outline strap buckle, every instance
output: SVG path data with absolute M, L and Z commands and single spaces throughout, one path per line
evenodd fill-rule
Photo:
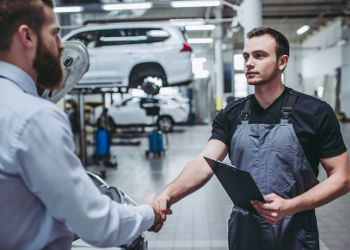
M 249 116 L 249 112 L 243 112 L 242 110 L 241 115 L 241 119 L 244 120 L 248 120 Z
M 288 107 L 284 106 L 286 107 L 282 107 L 281 112 L 281 118 L 284 119 L 289 119 L 289 117 L 293 109 L 292 107 Z

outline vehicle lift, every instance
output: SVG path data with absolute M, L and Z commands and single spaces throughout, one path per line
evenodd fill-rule
M 150 154 L 156 155 L 160 156 L 165 153 L 165 150 L 163 137 L 163 133 L 156 125 L 156 127 L 153 131 L 148 134 L 149 149 L 145 151 L 145 155 L 147 159 L 148 158 Z M 142 107 L 146 110 L 146 114 L 150 116 L 154 119 L 155 117 L 159 117 L 160 108 L 159 104 L 156 104 L 152 102 L 149 103 L 145 102 L 146 103 L 141 103 L 141 107 Z M 153 96 L 159 93 L 159 87 L 155 84 L 147 81 L 143 83 L 141 87 L 145 93 L 149 96 Z M 167 138 L 167 135 L 164 136 Z
M 94 154 L 93 159 L 98 164 L 100 172 L 100 176 L 104 179 L 106 176 L 106 167 L 117 167 L 116 156 L 112 157 L 110 148 L 111 146 L 111 139 L 112 133 L 108 118 L 104 119 L 106 117 L 101 117 L 98 128 L 94 131 L 95 145 L 95 150 Z M 80 154 L 80 158 L 84 166 L 88 165 L 86 135 L 84 113 L 84 94 L 91 94 L 102 93 L 102 103 L 105 111 L 106 104 L 105 97 L 105 93 L 126 93 L 129 89 L 119 88 L 113 88 L 113 89 L 108 86 L 103 87 L 102 86 L 94 88 L 75 88 L 69 93 L 78 95 L 79 108 L 80 118 Z

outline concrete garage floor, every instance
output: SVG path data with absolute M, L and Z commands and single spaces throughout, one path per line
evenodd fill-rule
M 165 185 L 174 179 L 191 159 L 200 152 L 210 136 L 211 127 L 207 125 L 189 127 L 185 126 L 177 127 L 174 132 L 169 134 L 169 146 L 165 154 L 160 158 L 155 157 L 145 158 L 145 152 L 148 148 L 148 141 L 146 137 L 137 138 L 142 142 L 139 146 L 112 146 L 112 154 L 117 154 L 118 167 L 114 169 L 108 169 L 106 181 L 111 185 L 118 187 L 130 196 L 138 203 L 142 203 L 150 193 L 159 193 Z M 228 249 L 227 242 L 227 223 L 232 207 L 231 201 L 216 178 L 214 177 L 201 189 L 172 206 L 173 215 L 169 216 L 162 230 L 158 233 L 145 232 L 149 245 L 149 249 L 162 249 L 167 250 L 171 249 L 194 250 L 221 250 Z M 322 250 L 350 250 L 350 193 L 331 203 L 316 210 L 318 219 Z M 342 123 L 342 129 L 344 138 L 348 149 L 350 145 L 350 124 Z M 319 176 L 320 180 L 325 179 L 325 174 L 322 170 Z M 87 169 L 98 172 L 99 168 L 91 167 Z M 77 245 L 76 248 L 83 249 Z

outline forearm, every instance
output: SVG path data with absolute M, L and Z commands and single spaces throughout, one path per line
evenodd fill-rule
M 303 211 L 313 209 L 324 205 L 341 196 L 349 191 L 349 183 L 347 179 L 342 176 L 333 175 L 328 178 L 312 188 L 308 191 L 290 200 L 291 212 L 289 213 L 294 214 Z
M 333 159 L 326 160 L 322 163 L 329 177 L 306 192 L 290 200 L 289 199 L 291 215 L 292 214 L 322 206 L 335 199 L 347 193 L 350 189 L 350 173 L 347 152 L 338 157 Z M 334 165 L 338 167 L 334 168 Z
M 206 164 L 202 156 L 200 155 L 195 158 L 190 162 L 186 166 L 176 179 L 165 187 L 161 194 L 167 196 L 169 199 L 169 205 L 172 205 L 186 196 L 194 192 L 206 184 L 213 175 L 212 170 Z
M 215 139 L 211 139 L 201 153 L 195 158 L 187 164 L 183 170 L 175 180 L 165 187 L 163 191 L 160 195 L 167 200 L 168 207 L 176 202 L 180 200 L 186 196 L 194 192 L 200 188 L 209 181 L 209 179 L 213 176 L 213 172 L 207 163 L 204 159 L 203 156 L 209 157 L 213 159 L 219 160 L 223 160 L 227 154 L 227 146 L 222 142 Z

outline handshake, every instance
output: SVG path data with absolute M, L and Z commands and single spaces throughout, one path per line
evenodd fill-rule
M 170 206 L 169 197 L 163 194 L 161 194 L 157 196 L 153 194 L 147 199 L 146 204 L 150 205 L 153 209 L 155 214 L 155 218 L 152 227 L 148 229 L 148 231 L 155 232 L 159 232 L 161 229 L 166 219 L 166 216 L 172 214 L 172 209 L 171 211 Z

